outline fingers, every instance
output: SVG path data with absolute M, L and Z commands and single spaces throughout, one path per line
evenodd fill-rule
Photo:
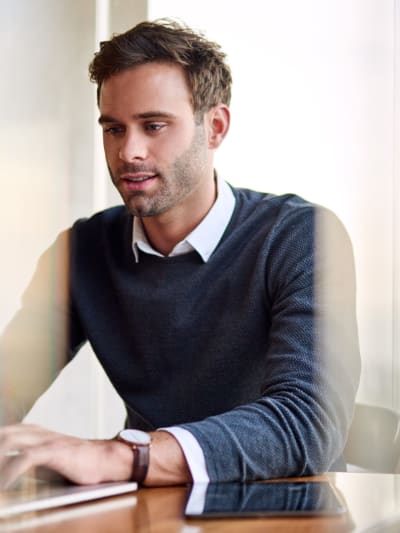
M 116 481 L 129 479 L 131 474 L 133 455 L 131 450 L 125 445 L 113 440 L 88 440 L 60 434 L 40 427 L 26 424 L 18 425 L 0 428 L 0 487 L 9 487 L 18 477 L 39 467 L 45 467 L 78 484 L 89 484 L 107 481 Z
M 29 472 L 29 460 L 26 458 L 23 459 L 23 454 L 18 454 L 20 455 L 6 457 L 8 458 L 2 462 L 0 469 L 0 489 L 6 489 L 11 488 L 16 480 L 24 473 Z
M 17 424 L 19 425 L 8 426 L 0 428 L 0 488 L 7 488 L 11 486 L 18 477 L 24 473 L 31 472 L 32 468 L 46 459 L 44 444 L 50 440 L 52 435 L 56 434 L 37 426 L 25 424 Z
M 58 450 L 65 449 L 65 440 L 67 440 L 71 448 L 73 442 L 80 440 L 72 437 L 62 435 L 34 425 L 22 424 L 0 428 L 0 487 L 5 488 L 9 487 L 23 474 L 28 472 L 35 475 L 35 467 L 40 466 L 50 466 L 53 461 L 58 470 L 63 470 L 65 463 Z M 64 446 L 60 445 L 64 442 Z
M 4 454 L 5 453 L 9 455 L 17 454 L 19 450 L 29 446 L 31 446 L 43 441 L 47 436 L 56 435 L 55 433 L 35 425 L 27 424 L 17 424 L 15 425 L 7 426 L 0 428 L 0 453 Z
M 33 447 L 46 443 L 57 438 L 58 434 L 45 429 L 38 426 L 25 424 L 17 424 L 19 425 L 7 426 L 0 429 L 0 466 L 1 464 L 1 456 L 10 458 L 11 457 L 17 457 Z

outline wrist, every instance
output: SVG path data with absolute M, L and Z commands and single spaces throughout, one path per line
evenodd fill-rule
M 163 430 L 149 433 L 152 438 L 151 459 L 147 476 L 144 485 L 149 486 L 156 486 L 184 484 L 192 481 L 192 477 L 182 449 L 176 438 L 171 434 Z
M 129 480 L 138 482 L 141 485 L 144 481 L 148 471 L 150 459 L 150 448 L 152 437 L 147 433 L 139 430 L 131 429 L 125 429 L 120 431 L 116 438 L 122 444 L 127 448 L 130 449 L 132 462 L 131 474 Z
M 115 438 L 110 441 L 111 452 L 110 459 L 112 456 L 112 464 L 114 464 L 113 473 L 113 481 L 128 481 L 132 480 L 133 465 L 134 459 L 133 453 L 131 449 L 125 444 Z

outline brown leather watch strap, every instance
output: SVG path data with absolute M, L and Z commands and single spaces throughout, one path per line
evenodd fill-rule
M 132 446 L 134 457 L 133 469 L 132 474 L 132 481 L 138 482 L 139 484 L 143 482 L 147 474 L 148 469 L 149 465 L 149 457 L 150 445 L 145 445 L 133 444 Z
M 116 437 L 117 440 L 130 447 L 133 452 L 133 463 L 131 480 L 139 483 L 139 484 L 143 482 L 147 474 L 150 458 L 150 447 L 151 439 L 149 435 L 139 430 L 127 429 L 121 431 Z M 143 440 L 146 442 L 139 442 Z

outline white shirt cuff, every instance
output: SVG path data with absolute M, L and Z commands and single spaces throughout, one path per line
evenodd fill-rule
M 208 483 L 210 480 L 207 472 L 204 454 L 196 438 L 187 430 L 177 426 L 165 428 L 160 428 L 160 430 L 168 432 L 174 436 L 182 448 L 186 460 L 194 483 Z

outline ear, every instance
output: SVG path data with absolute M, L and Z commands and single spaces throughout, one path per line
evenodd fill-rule
M 215 149 L 219 147 L 228 132 L 230 123 L 230 112 L 228 107 L 224 104 L 220 104 L 210 109 L 205 116 L 205 123 L 207 128 L 208 140 L 208 147 L 211 149 Z

